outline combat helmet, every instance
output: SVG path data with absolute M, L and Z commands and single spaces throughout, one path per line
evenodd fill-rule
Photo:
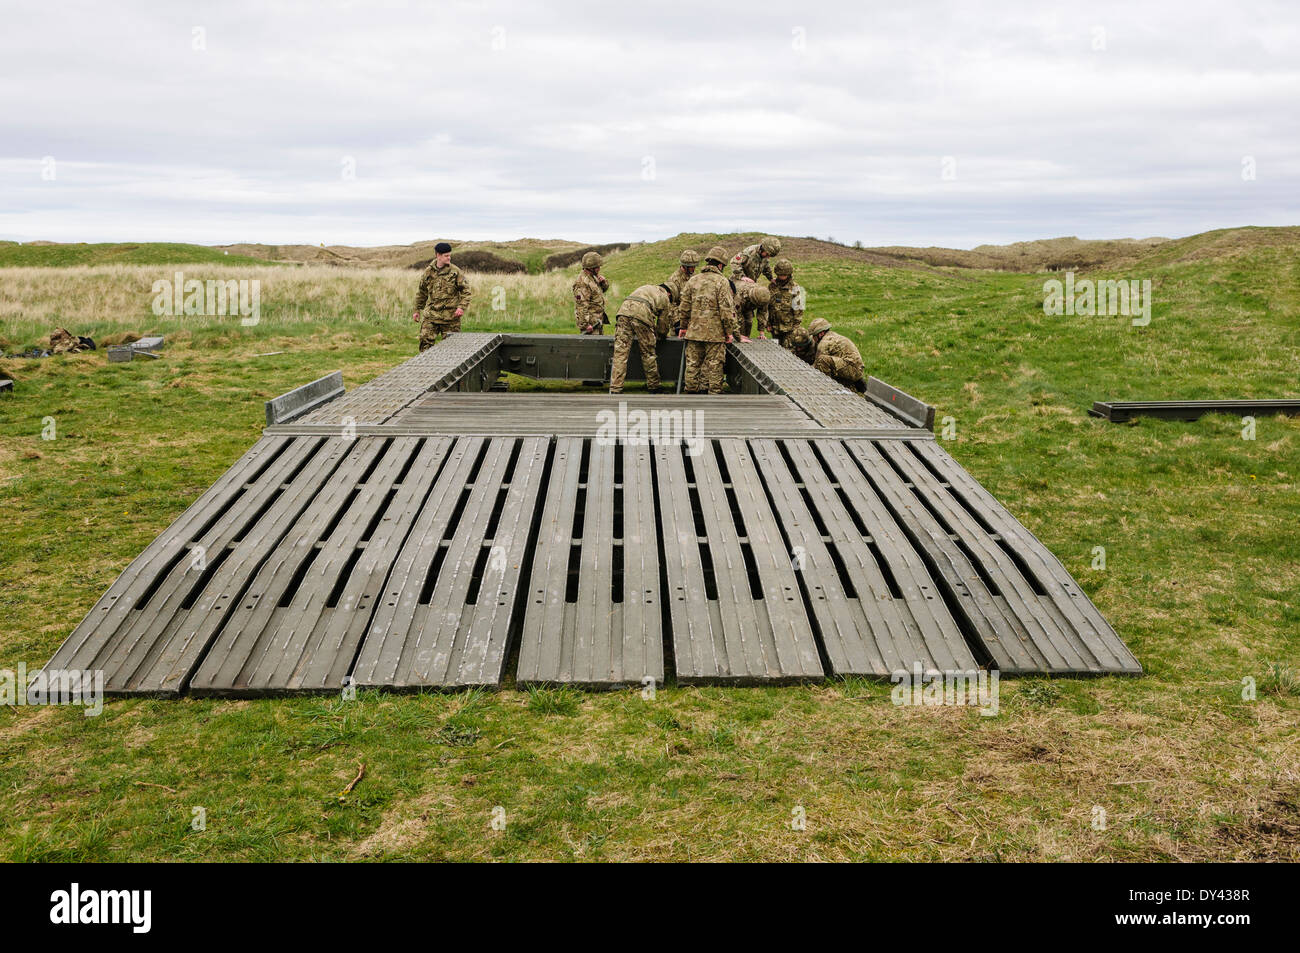
M 827 319 L 819 317 L 811 321 L 808 327 L 809 333 L 814 336 L 830 331 L 832 326 Z
M 804 357 L 805 360 L 811 361 L 810 355 L 814 347 L 812 339 L 807 329 L 799 325 L 790 331 L 783 342 L 793 352 Z
M 602 266 L 603 262 L 601 255 L 594 251 L 589 251 L 583 255 L 581 262 L 583 268 L 592 271 L 596 271 Z
M 711 261 L 719 265 L 723 265 L 728 259 L 727 251 L 720 245 L 714 245 L 707 253 L 704 257 L 706 261 Z
M 686 249 L 681 252 L 679 259 L 679 264 L 685 267 L 693 267 L 698 266 L 700 259 L 700 254 L 696 251 L 692 249 Z
M 769 236 L 764 238 L 759 244 L 760 252 L 764 254 L 768 257 L 775 257 L 781 250 L 781 242 L 777 238 Z
M 793 264 L 787 257 L 777 258 L 772 267 L 774 275 L 782 277 L 790 277 L 793 273 Z
M 753 289 L 751 293 L 753 302 L 759 306 L 764 306 L 770 303 L 770 293 L 767 288 L 760 286 L 751 286 Z

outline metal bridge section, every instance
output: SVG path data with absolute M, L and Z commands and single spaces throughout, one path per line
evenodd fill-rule
M 756 684 L 924 671 L 1080 674 L 1140 673 L 1140 665 L 1059 561 L 919 426 L 925 405 L 884 385 L 854 395 L 768 341 L 728 346 L 729 394 L 719 397 L 573 392 L 492 393 L 503 371 L 544 379 L 607 380 L 610 338 L 462 333 L 287 424 L 267 427 L 262 438 L 127 567 L 55 654 L 47 669 L 103 670 L 110 694 L 255 695 L 339 691 L 346 682 L 394 691 L 543 683 L 605 688 L 654 682 Z M 665 380 L 680 366 L 681 342 L 664 341 L 659 352 Z

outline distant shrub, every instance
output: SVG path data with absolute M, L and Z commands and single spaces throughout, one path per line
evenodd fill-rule
M 620 251 L 628 249 L 632 243 L 623 242 L 592 246 L 554 254 L 546 258 L 543 266 L 545 270 L 551 270 L 565 268 L 580 261 L 585 254 L 594 251 L 603 256 L 615 251 Z
M 507 274 L 527 272 L 524 263 L 505 258 L 483 250 L 469 250 L 462 252 L 454 253 L 452 260 L 461 270 L 469 272 Z M 422 270 L 428 266 L 433 259 L 428 259 L 411 265 L 413 269 Z

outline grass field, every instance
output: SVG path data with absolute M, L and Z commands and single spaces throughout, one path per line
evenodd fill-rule
M 957 427 L 947 449 L 1062 559 L 1146 667 L 1143 678 L 1006 680 L 999 713 L 892 706 L 889 684 L 853 680 L 796 688 L 664 688 L 655 696 L 544 691 L 261 700 L 115 700 L 95 719 L 69 708 L 0 708 L 0 858 L 12 860 L 319 859 L 1093 860 L 1300 859 L 1300 419 L 1261 418 L 1250 441 L 1238 417 L 1113 425 L 1085 415 L 1096 398 L 1300 397 L 1300 241 L 1293 230 L 1259 230 L 1186 257 L 1164 244 L 1114 277 L 1151 278 L 1155 302 L 1150 326 L 1135 329 L 1124 317 L 1045 317 L 1042 274 L 871 266 L 843 257 L 796 261 L 812 316 L 825 316 L 860 343 L 869 371 L 935 404 Z M 0 360 L 18 388 L 0 401 L 0 669 L 41 665 L 126 564 L 249 447 L 261 430 L 263 400 L 340 367 L 350 388 L 415 353 L 411 271 L 193 264 L 194 277 L 259 277 L 262 321 L 154 317 L 149 285 L 174 271 L 165 256 L 139 264 L 0 269 L 0 348 L 27 348 L 59 324 L 108 342 L 128 332 L 167 334 L 164 360 L 108 365 L 102 351 L 38 361 Z M 567 278 L 557 275 L 478 278 L 465 329 L 572 330 Z M 618 294 L 670 273 L 680 243 L 708 243 L 715 236 L 689 236 L 612 255 L 606 268 Z M 205 810 L 206 830 L 192 829 L 195 808 Z M 1097 546 L 1106 549 L 1105 569 L 1092 569 Z M 1243 699 L 1243 679 L 1254 679 L 1256 697 Z

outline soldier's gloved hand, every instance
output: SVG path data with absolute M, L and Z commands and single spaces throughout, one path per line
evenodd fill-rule
M 751 339 L 748 337 L 742 334 L 739 339 L 741 343 L 750 343 Z
M 679 338 L 684 338 L 686 335 L 686 331 L 684 330 L 679 330 L 678 335 Z
M 726 337 L 726 343 L 733 343 L 734 339 L 733 335 L 729 334 Z
M 457 308 L 454 313 L 453 317 L 459 318 L 463 316 L 464 312 L 463 308 Z
M 753 278 L 746 275 L 741 277 L 741 282 L 755 283 Z

